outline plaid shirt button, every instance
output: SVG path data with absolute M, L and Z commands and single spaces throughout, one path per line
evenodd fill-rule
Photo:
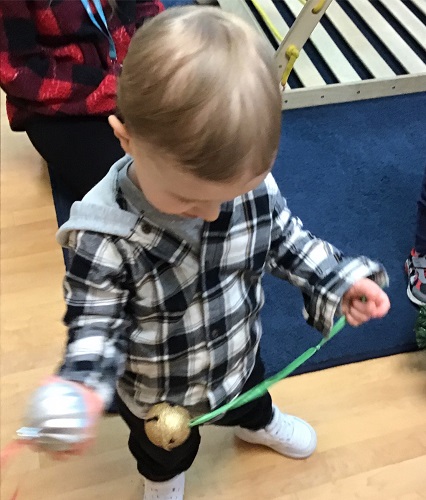
M 142 230 L 144 234 L 150 234 L 152 230 L 152 226 L 148 223 L 144 222 L 142 226 Z
M 211 337 L 214 339 L 218 338 L 220 334 L 220 331 L 217 329 L 213 329 L 211 333 Z

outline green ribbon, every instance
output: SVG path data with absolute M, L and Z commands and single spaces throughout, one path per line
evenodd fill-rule
M 248 391 L 242 394 L 230 402 L 218 408 L 213 411 L 190 420 L 189 427 L 193 427 L 201 425 L 226 412 L 244 405 L 264 395 L 272 385 L 287 377 L 315 354 L 330 340 L 346 326 L 346 319 L 343 315 L 335 324 L 327 337 L 322 339 L 317 345 L 308 349 L 274 376 L 270 377 Z

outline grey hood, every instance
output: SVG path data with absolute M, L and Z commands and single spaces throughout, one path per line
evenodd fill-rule
M 72 232 L 79 230 L 98 232 L 126 238 L 130 237 L 139 219 L 136 215 L 121 209 L 117 203 L 118 181 L 119 172 L 133 161 L 131 157 L 126 155 L 115 163 L 107 174 L 97 185 L 92 188 L 80 202 L 75 202 L 72 206 L 69 220 L 61 226 L 56 235 L 56 239 L 61 246 L 66 247 L 70 246 L 69 239 Z

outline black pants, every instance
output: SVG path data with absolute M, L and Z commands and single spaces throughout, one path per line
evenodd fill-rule
M 426 254 L 426 170 L 425 168 L 420 196 L 418 201 L 417 222 L 415 240 L 415 250 L 421 254 Z
M 122 157 L 124 153 L 108 122 L 106 117 L 89 116 L 91 117 L 41 117 L 32 121 L 27 127 L 27 135 L 35 148 L 48 164 L 49 169 L 54 175 L 66 195 L 72 201 L 80 200 L 93 186 L 103 178 L 115 161 Z
M 192 428 L 191 433 L 186 442 L 170 451 L 166 451 L 150 442 L 144 431 L 144 420 L 137 418 L 120 399 L 118 404 L 120 413 L 130 429 L 129 448 L 137 463 L 138 471 L 146 478 L 153 481 L 166 481 L 183 472 L 191 466 L 197 454 L 200 443 L 200 435 L 198 427 Z M 213 425 L 226 426 L 239 426 L 253 430 L 265 428 L 272 419 L 272 402 L 269 392 L 262 397 L 234 410 L 229 411 L 218 421 Z M 264 367 L 259 355 L 254 369 L 244 387 L 242 392 L 245 392 L 264 380 Z
M 96 184 L 104 177 L 114 163 L 124 155 L 119 142 L 114 135 L 106 117 L 88 116 L 84 117 L 40 117 L 32 120 L 26 127 L 27 134 L 34 147 L 47 163 L 49 172 L 58 226 L 68 221 L 72 204 L 80 199 Z M 65 267 L 69 265 L 68 251 L 63 249 Z

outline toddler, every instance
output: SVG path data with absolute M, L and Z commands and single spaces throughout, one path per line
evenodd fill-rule
M 241 20 L 214 7 L 187 7 L 167 10 L 143 25 L 133 38 L 123 66 L 118 89 L 119 116 L 110 116 L 110 124 L 127 155 L 112 166 L 108 175 L 80 201 L 73 205 L 70 220 L 58 231 L 59 242 L 74 253 L 64 284 L 69 338 L 59 378 L 76 387 L 91 405 L 92 426 L 118 390 L 120 413 L 130 429 L 129 448 L 145 481 L 144 499 L 183 499 L 184 474 L 196 457 L 200 441 L 199 428 L 193 428 L 187 441 L 169 452 L 152 444 L 144 432 L 144 417 L 153 404 L 164 401 L 186 407 L 194 417 L 223 405 L 262 381 L 265 373 L 258 347 L 262 332 L 260 313 L 264 300 L 261 280 L 268 272 L 297 286 L 303 295 L 307 321 L 326 336 L 337 314 L 345 314 L 352 326 L 386 315 L 390 303 L 382 288 L 388 281 L 383 266 L 364 257 L 345 258 L 340 251 L 304 230 L 299 219 L 292 216 L 271 174 L 278 147 L 281 118 L 281 97 L 273 53 L 265 40 Z M 213 424 L 234 427 L 236 435 L 246 442 L 262 444 L 289 458 L 307 458 L 316 448 L 316 432 L 307 422 L 278 410 L 269 394 L 224 415 Z M 74 446 L 67 453 L 76 453 L 80 447 Z

